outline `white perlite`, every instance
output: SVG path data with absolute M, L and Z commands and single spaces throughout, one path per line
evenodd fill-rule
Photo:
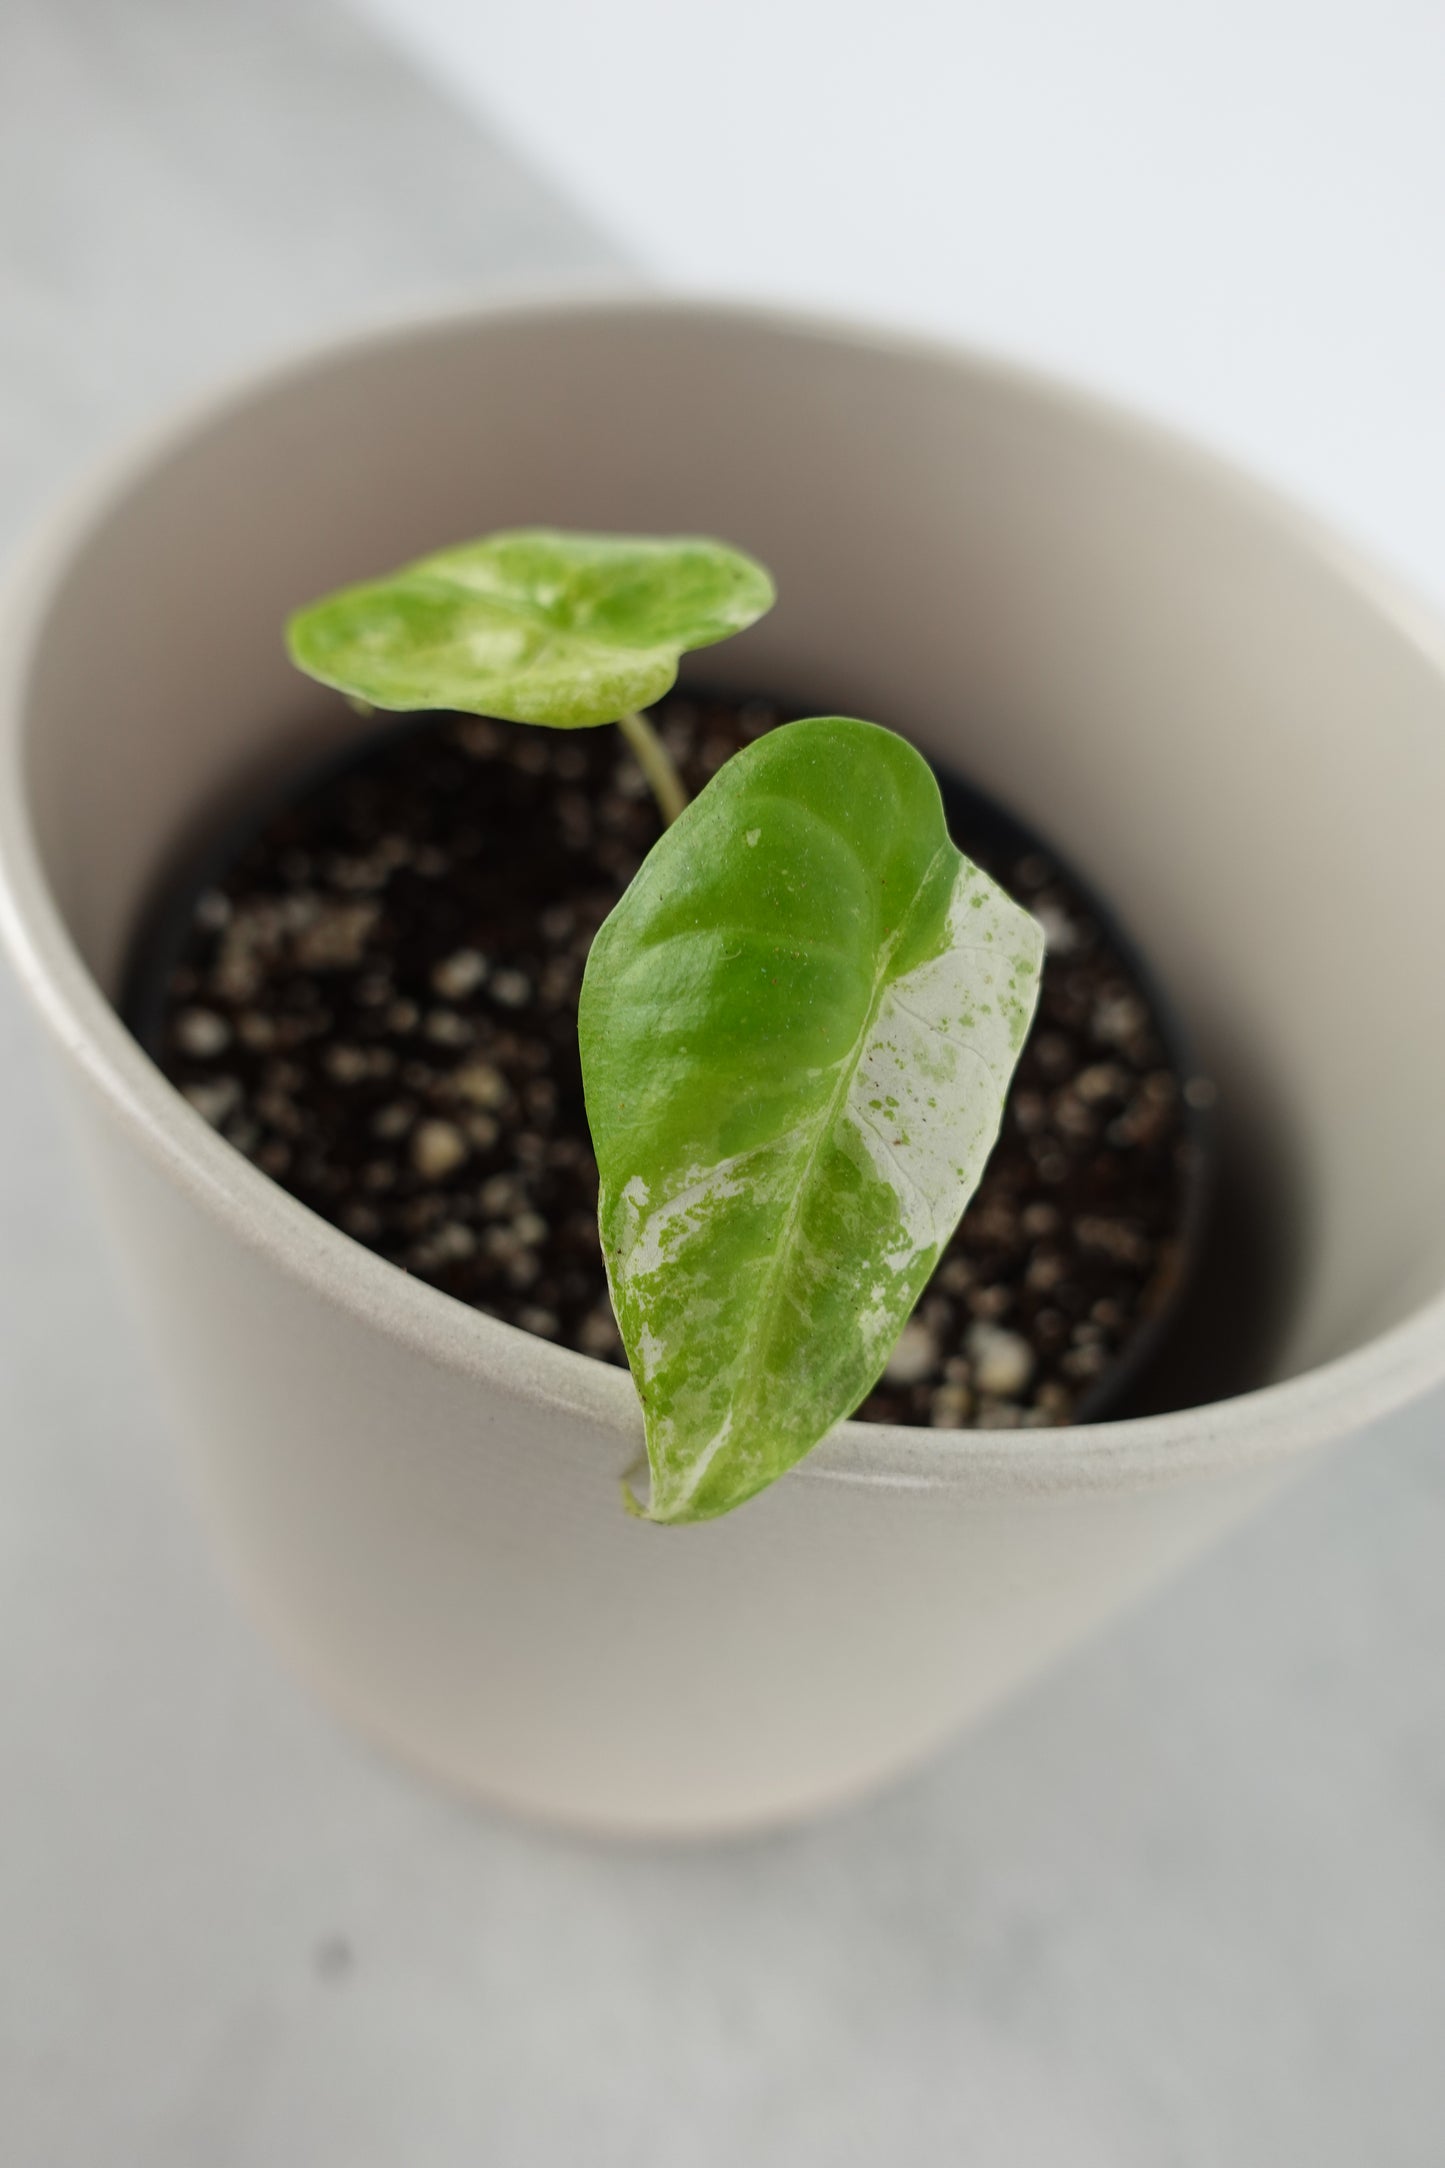
M 223 1052 L 231 1042 L 231 1030 L 226 1021 L 214 1011 L 198 1007 L 183 1010 L 176 1020 L 175 1029 L 176 1041 L 183 1052 L 195 1058 L 211 1058 Z
M 973 1366 L 974 1383 L 981 1394 L 1002 1399 L 1017 1397 L 1026 1387 L 1033 1373 L 1034 1358 L 1028 1343 L 1018 1334 L 985 1320 L 975 1320 L 969 1327 L 967 1338 L 968 1353 Z
M 487 958 L 476 948 L 461 948 L 440 962 L 432 970 L 431 981 L 436 992 L 448 1001 L 462 999 L 482 985 L 488 970 Z
M 508 1097 L 508 1087 L 502 1074 L 493 1064 L 482 1059 L 472 1059 L 459 1066 L 452 1074 L 450 1081 L 453 1090 L 461 1097 L 478 1106 L 492 1108 L 501 1106 Z
M 905 1326 L 889 1358 L 884 1375 L 890 1384 L 909 1385 L 919 1382 L 931 1372 L 937 1362 L 938 1348 L 934 1335 L 915 1318 Z
M 427 1179 L 439 1179 L 453 1171 L 468 1155 L 468 1143 L 462 1131 L 453 1124 L 444 1120 L 430 1119 L 419 1124 L 411 1141 L 410 1155 L 417 1172 Z

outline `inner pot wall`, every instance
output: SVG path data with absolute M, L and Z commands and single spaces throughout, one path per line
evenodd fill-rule
M 1444 1049 L 1432 984 L 1443 930 L 1433 831 L 1445 770 L 1441 671 L 1344 553 L 1213 464 L 1070 395 L 967 358 L 745 313 L 647 303 L 462 317 L 340 346 L 266 380 L 179 430 L 50 538 L 19 585 L 7 646 L 6 912 L 26 976 L 90 1083 L 85 1120 L 202 1490 L 233 1568 L 304 1669 L 367 1728 L 464 1783 L 536 1809 L 633 1829 L 723 1826 L 799 1811 L 860 1786 L 921 1751 L 1187 1552 L 1275 1480 L 1284 1454 L 1357 1426 L 1440 1372 L 1440 1317 L 1410 1318 L 1445 1278 Z M 161 870 L 219 810 L 356 727 L 296 684 L 278 630 L 296 600 L 472 531 L 534 522 L 722 533 L 774 567 L 783 600 L 770 620 L 708 661 L 735 682 L 838 695 L 977 779 L 1052 834 L 1144 937 L 1242 1128 L 1295 1170 L 1297 1287 L 1274 1392 L 1152 1421 L 991 1441 L 844 1427 L 799 1473 L 725 1524 L 662 1534 L 624 1519 L 615 1487 L 640 1437 L 628 1381 L 468 1312 L 347 1244 L 218 1143 L 126 1040 L 109 1009 L 135 921 Z

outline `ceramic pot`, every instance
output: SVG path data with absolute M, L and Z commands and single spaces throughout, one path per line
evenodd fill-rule
M 1445 918 L 1436 828 L 1445 793 L 1445 661 L 1435 628 L 1344 546 L 1221 465 L 1083 396 L 968 353 L 743 308 L 619 300 L 480 310 L 345 338 L 235 388 L 131 455 L 39 537 L 11 580 L 0 639 L 0 912 L 19 971 L 48 1022 L 206 1519 L 247 1606 L 318 1693 L 372 1737 L 456 1785 L 519 1810 L 615 1831 L 700 1834 L 801 1817 L 912 1764 L 1268 1494 L 1305 1453 L 1353 1435 L 1434 1385 L 1445 1369 L 1445 1043 L 1439 989 Z M 771 564 L 783 600 L 761 627 L 707 657 L 709 675 L 842 706 L 901 728 L 1050 834 L 1140 934 L 1221 1089 L 1241 1212 L 1232 1271 L 1272 1319 L 1252 1389 L 1152 1418 L 1049 1431 L 949 1434 L 845 1424 L 773 1491 L 717 1524 L 657 1530 L 625 1515 L 618 1488 L 642 1435 L 627 1375 L 471 1312 L 323 1225 L 211 1132 L 138 1050 L 113 1008 L 136 924 L 159 882 L 216 822 L 357 728 L 348 712 L 289 671 L 278 628 L 294 602 L 470 532 L 528 523 L 723 534 Z

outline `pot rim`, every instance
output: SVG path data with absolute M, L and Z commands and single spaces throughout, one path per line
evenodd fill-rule
M 525 321 L 543 329 L 606 313 L 628 321 L 714 322 L 923 360 L 1022 392 L 1075 424 L 1122 441 L 1272 523 L 1352 586 L 1445 679 L 1445 625 L 1405 582 L 1272 486 L 1149 417 L 1025 362 L 926 333 L 724 296 L 660 297 L 611 283 L 559 294 L 554 288 L 390 313 L 291 346 L 270 362 L 241 370 L 128 441 L 67 495 L 18 554 L 0 599 L 0 928 L 23 984 L 60 1045 L 153 1165 L 273 1266 L 374 1328 L 461 1375 L 588 1422 L 630 1450 L 641 1446 L 641 1415 L 630 1376 L 616 1367 L 531 1336 L 399 1271 L 300 1204 L 214 1132 L 143 1053 L 81 959 L 51 894 L 26 814 L 24 780 L 26 690 L 37 639 L 78 550 L 153 467 L 263 394 L 328 368 L 358 349 L 411 344 L 475 323 Z M 1327 1363 L 1228 1400 L 1161 1415 L 1049 1429 L 941 1431 L 846 1421 L 835 1428 L 787 1480 L 985 1495 L 1046 1495 L 1152 1487 L 1285 1457 L 1389 1414 L 1445 1377 L 1445 1287 L 1399 1323 Z

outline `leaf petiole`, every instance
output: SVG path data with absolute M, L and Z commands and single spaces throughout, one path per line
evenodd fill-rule
M 620 727 L 641 767 L 654 795 L 666 826 L 670 826 L 689 803 L 688 796 L 671 756 L 644 713 L 633 711 L 618 718 Z

